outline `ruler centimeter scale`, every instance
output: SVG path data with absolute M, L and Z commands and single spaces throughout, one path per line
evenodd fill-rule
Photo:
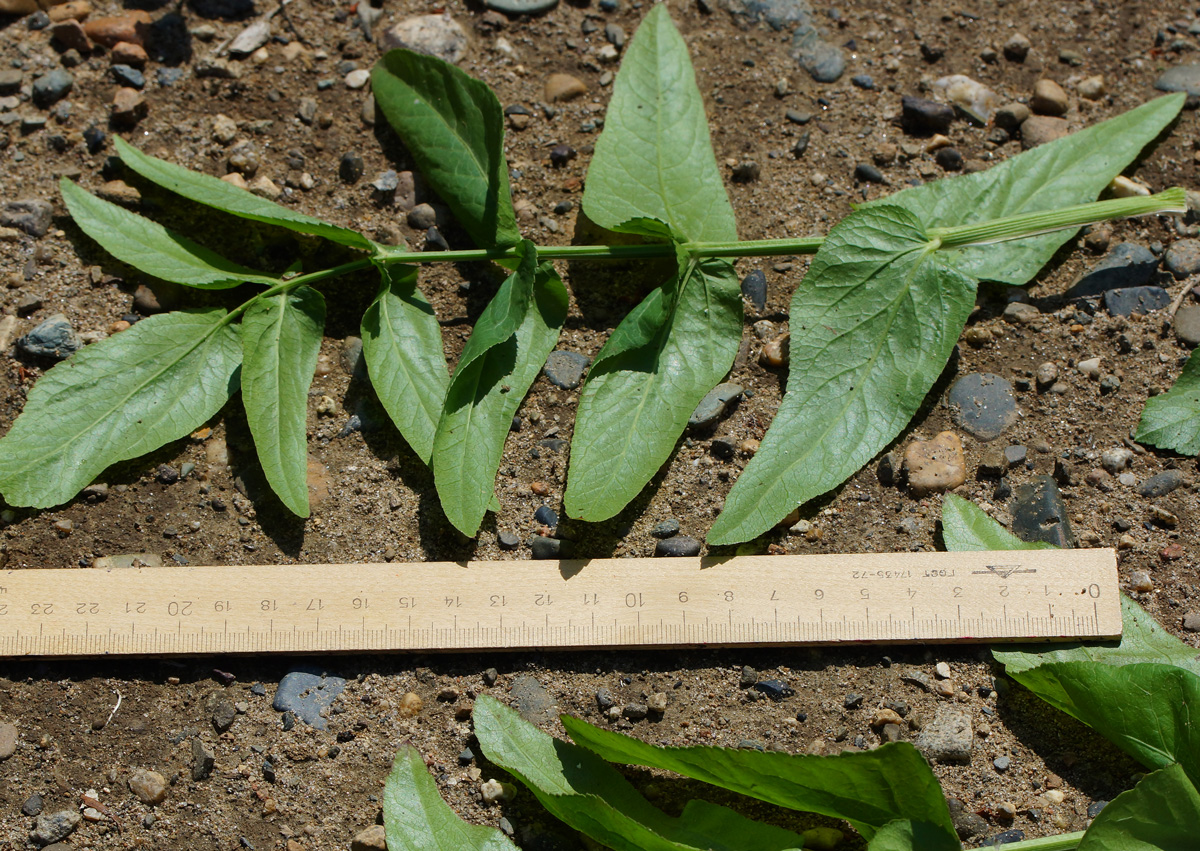
M 483 562 L 0 570 L 0 657 L 553 649 L 965 641 L 1112 639 L 1121 633 L 1121 618 L 1115 554 L 1111 549 L 980 552 Z

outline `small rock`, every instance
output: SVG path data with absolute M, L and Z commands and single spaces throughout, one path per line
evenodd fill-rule
M 1163 264 L 1177 278 L 1182 278 L 1200 272 L 1200 239 L 1181 239 L 1173 243 L 1166 251 L 1163 256 Z
M 1060 116 L 1066 113 L 1069 105 L 1069 99 L 1067 94 L 1057 82 L 1048 78 L 1042 78 L 1035 83 L 1033 94 L 1028 105 L 1035 114 L 1050 116 Z
M 857 181 L 865 183 L 881 184 L 886 183 L 886 179 L 882 172 L 873 165 L 866 163 L 860 163 L 855 167 L 854 176 Z
M 236 57 L 243 57 L 248 56 L 267 43 L 271 35 L 271 23 L 269 18 L 260 18 L 241 31 L 228 46 L 229 53 Z
M 531 542 L 531 552 L 534 559 L 544 560 L 547 559 L 553 560 L 561 557 L 562 541 L 556 538 L 539 535 L 535 535 Z
M 1017 102 L 1006 105 L 997 110 L 994 121 L 995 125 L 1011 133 L 1018 131 L 1020 127 L 1032 114 L 1028 106 Z
M 1041 313 L 1036 306 L 1027 303 L 1019 302 L 1014 302 L 1007 305 L 1003 313 L 1004 320 L 1011 324 L 1022 325 L 1027 325 L 1040 317 Z
M 398 713 L 401 717 L 410 718 L 419 715 L 423 708 L 423 702 L 419 695 L 412 692 L 407 692 L 402 697 L 398 709 Z
M 330 707 L 345 687 L 347 681 L 341 677 L 328 676 L 310 669 L 299 669 L 288 673 L 281 679 L 273 701 L 273 708 L 280 712 L 291 711 L 307 724 L 320 730 L 327 729 L 327 722 L 322 712 Z
M 1129 449 L 1125 447 L 1117 447 L 1102 452 L 1101 457 L 1101 464 L 1107 472 L 1113 475 L 1117 475 L 1128 467 L 1133 457 L 1133 452 Z
M 1130 574 L 1129 582 L 1129 586 L 1132 591 L 1142 593 L 1151 592 L 1154 588 L 1154 584 L 1149 574 L 1143 571 L 1135 571 Z
M 937 150 L 935 154 L 935 160 L 942 169 L 948 171 L 959 171 L 963 169 L 964 165 L 964 161 L 961 153 L 955 147 L 945 147 Z
M 50 29 L 52 40 L 65 49 L 78 51 L 81 55 L 91 51 L 91 42 L 87 37 L 82 25 L 78 19 L 70 18 L 54 24 Z
M 1200 65 L 1192 64 L 1183 64 L 1168 68 L 1154 83 L 1154 87 L 1160 91 L 1173 92 L 1185 92 L 1194 96 L 1200 96 Z
M 668 703 L 668 698 L 666 692 L 656 692 L 649 697 L 647 701 L 647 707 L 650 712 L 659 715 L 665 713 Z
M 956 424 L 975 437 L 985 441 L 995 439 L 1017 420 L 1017 409 L 1012 385 L 1004 377 L 988 373 L 971 373 L 956 380 L 949 390 L 947 403 L 951 410 Z
M 996 770 L 1002 772 L 1007 771 L 1011 765 L 1011 759 L 1007 756 L 1001 756 L 993 759 L 993 765 Z
M 1144 481 L 1137 489 L 1140 495 L 1147 498 L 1158 498 L 1169 494 L 1184 483 L 1184 475 L 1178 470 L 1167 470 Z
M 130 777 L 128 783 L 130 789 L 141 802 L 151 805 L 159 804 L 166 798 L 167 790 L 167 780 L 161 773 L 146 769 L 137 769 Z
M 125 64 L 139 69 L 143 68 L 149 59 L 146 49 L 140 45 L 129 42 L 118 42 L 112 49 L 110 53 L 110 62 L 117 64 Z
M 846 67 L 845 57 L 841 49 L 823 40 L 815 27 L 808 23 L 804 23 L 795 30 L 789 55 L 818 83 L 831 83 L 840 78 Z
M 1021 139 L 1023 149 L 1028 150 L 1044 144 L 1068 136 L 1069 126 L 1064 119 L 1041 115 L 1032 115 L 1021 124 Z
M 729 407 L 740 399 L 743 393 L 743 389 L 740 385 L 733 383 L 721 383 L 707 394 L 697 406 L 689 419 L 688 425 L 693 428 L 704 428 L 712 425 L 724 415 Z
M 447 14 L 441 15 L 425 15 L 410 17 L 381 33 L 381 46 L 384 51 L 399 48 L 404 48 L 440 58 L 450 63 L 457 63 L 466 56 L 469 44 L 468 38 L 462 26 Z
M 702 545 L 700 541 L 689 536 L 678 535 L 668 538 L 660 539 L 656 542 L 654 554 L 657 557 L 694 557 L 700 555 Z
M 566 350 L 558 350 L 551 353 L 548 357 L 544 367 L 544 374 L 551 384 L 561 389 L 573 390 L 579 387 L 583 380 L 583 374 L 591 362 L 589 358 L 577 352 Z
M 953 489 L 965 482 L 966 468 L 961 442 L 957 434 L 947 431 L 939 434 L 931 441 L 914 440 L 906 449 L 904 465 L 907 470 L 909 488 L 917 497 Z
M 794 690 L 781 681 L 776 679 L 769 679 L 755 682 L 753 686 L 757 691 L 765 695 L 773 701 L 779 701 L 795 695 Z
M 552 103 L 572 100 L 586 94 L 588 90 L 586 85 L 579 79 L 568 74 L 556 73 L 551 75 L 547 78 L 544 88 L 545 99 L 548 103 Z
M 194 781 L 206 780 L 211 774 L 215 765 L 215 753 L 198 738 L 193 738 L 191 742 L 191 750 L 193 761 L 191 772 L 191 776 Z
M 82 347 L 83 343 L 67 318 L 62 314 L 55 314 L 42 322 L 28 333 L 17 340 L 17 347 L 34 356 L 51 358 L 57 360 L 64 360 Z
M 852 710 L 861 708 L 865 700 L 865 696 L 857 693 L 850 693 L 844 696 L 843 703 L 844 708 Z
M 87 35 L 93 42 L 110 48 L 121 42 L 144 46 L 152 28 L 152 19 L 149 13 L 139 8 L 120 15 L 90 19 L 85 23 L 84 28 Z
M 929 760 L 944 763 L 969 764 L 973 745 L 973 732 L 969 713 L 963 710 L 944 706 L 938 708 L 934 719 L 923 727 L 913 743 Z
M 6 203 L 0 213 L 0 225 L 19 229 L 34 237 L 42 237 L 47 233 L 52 223 L 53 208 L 51 204 L 41 199 L 25 199 Z
M 744 297 L 760 312 L 765 310 L 767 294 L 767 283 L 765 274 L 762 270 L 756 269 L 747 274 L 741 282 L 741 291 Z
M 515 793 L 514 788 L 493 778 L 481 784 L 480 789 L 483 801 L 487 805 L 493 805 L 512 798 Z
M 1082 80 L 1077 84 L 1076 88 L 1080 96 L 1087 100 L 1096 101 L 1104 97 L 1107 93 L 1107 86 L 1105 78 L 1101 75 L 1095 75 Z
M 339 164 L 339 177 L 344 183 L 352 184 L 358 181 L 362 176 L 364 169 L 364 162 L 362 157 L 358 154 L 354 152 L 347 152 L 341 158 Z
M 22 805 L 21 810 L 23 814 L 34 818 L 42 812 L 44 805 L 44 801 L 41 795 L 35 793 L 25 800 Z
M 971 810 L 959 800 L 954 798 L 948 798 L 947 802 L 953 823 L 958 837 L 964 841 L 986 833 L 989 828 L 988 822 L 981 816 Z
M 987 125 L 991 120 L 995 111 L 997 98 L 993 91 L 981 83 L 964 75 L 959 74 L 940 78 L 933 83 L 934 89 L 942 92 L 946 98 L 978 124 Z
M 510 691 L 513 704 L 519 715 L 527 721 L 536 725 L 553 722 L 556 718 L 557 708 L 553 698 L 535 677 L 525 674 L 514 678 Z
M 386 830 L 385 825 L 371 825 L 355 835 L 350 844 L 351 851 L 387 851 Z
M 667 519 L 656 524 L 650 531 L 651 536 L 660 539 L 670 538 L 678 534 L 681 528 L 679 521 L 674 519 Z
M 344 79 L 345 85 L 350 89 L 355 90 L 363 88 L 368 82 L 370 78 L 370 71 L 366 69 L 357 69 L 347 74 Z
M 515 550 L 520 544 L 520 540 L 519 536 L 508 530 L 501 530 L 497 535 L 497 541 L 502 550 Z
M 55 69 L 41 76 L 34 81 L 32 89 L 32 98 L 35 105 L 44 109 L 49 108 L 70 93 L 75 81 L 74 76 L 62 69 Z
M 1111 315 L 1128 317 L 1135 314 L 1143 315 L 1153 311 L 1164 309 L 1171 303 L 1171 297 L 1167 290 L 1157 286 L 1140 286 L 1111 289 L 1104 292 L 1105 307 Z
M 639 721 L 644 719 L 648 716 L 649 709 L 647 705 L 639 703 L 629 703 L 622 710 L 622 716 L 631 721 Z
M 1012 532 L 1024 541 L 1045 541 L 1061 548 L 1075 548 L 1075 539 L 1071 529 L 1067 511 L 1055 482 L 1050 476 L 1036 476 L 1032 482 L 1018 486 L 1009 510 L 1013 517 Z
M 1184 615 L 1182 621 L 1182 625 L 1184 629 L 1190 632 L 1200 632 L 1200 611 L 1193 611 Z
M 226 700 L 221 700 L 216 706 L 213 711 L 211 720 L 215 729 L 219 732 L 224 732 L 230 729 L 237 715 L 236 709 L 233 703 Z
M 1133 243 L 1120 243 L 1071 286 L 1065 294 L 1069 298 L 1090 298 L 1116 288 L 1138 288 L 1147 284 L 1155 277 L 1160 260 L 1146 247 Z
M 114 64 L 110 66 L 110 72 L 114 80 L 118 85 L 138 89 L 143 89 L 145 85 L 145 77 L 141 71 L 128 65 L 120 64 Z
M 1173 322 L 1173 330 L 1178 340 L 1186 345 L 1193 346 L 1200 345 L 1200 305 L 1188 305 L 1180 308 L 1176 313 Z
M 406 220 L 410 227 L 419 230 L 426 230 L 437 225 L 437 215 L 433 206 L 427 203 L 416 204 L 407 214 Z
M 1010 61 L 1021 63 L 1026 59 L 1031 48 L 1030 40 L 1024 35 L 1020 33 L 1014 33 L 1005 44 L 1003 48 L 1003 52 L 1006 59 Z
M 111 103 L 111 119 L 115 125 L 125 128 L 132 128 L 148 114 L 148 106 L 142 94 L 137 89 L 126 87 L 119 87 L 116 92 Z
M 17 729 L 12 723 L 2 722 L 0 725 L 0 762 L 9 758 L 15 753 L 19 737 Z
M 82 816 L 75 810 L 63 810 L 50 814 L 44 813 L 38 816 L 35 828 L 32 835 L 33 841 L 39 845 L 48 845 L 61 841 L 71 834 L 82 821 Z
M 1052 362 L 1045 362 L 1038 366 L 1035 374 L 1035 378 L 1038 389 L 1042 391 L 1046 390 L 1056 382 L 1059 375 L 1059 371 L 1057 365 Z

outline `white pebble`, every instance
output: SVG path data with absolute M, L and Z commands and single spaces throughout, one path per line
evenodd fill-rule
M 1079 362 L 1077 366 L 1079 372 L 1092 379 L 1098 379 L 1101 374 L 1101 359 L 1098 357 L 1094 357 Z
M 370 77 L 370 72 L 365 69 L 357 69 L 347 74 L 344 80 L 347 87 L 351 89 L 359 89 L 366 85 Z

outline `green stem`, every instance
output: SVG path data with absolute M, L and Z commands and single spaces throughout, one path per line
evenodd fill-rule
M 229 324 L 242 315 L 257 300 L 292 291 L 300 286 L 317 282 L 326 279 L 353 273 L 370 267 L 373 261 L 369 258 L 364 258 L 327 269 L 314 272 L 284 280 L 260 292 L 230 311 L 222 323 Z
M 1084 831 L 1077 832 L 1020 841 L 1004 845 L 1005 851 L 1071 851 L 1078 847 L 1084 836 Z

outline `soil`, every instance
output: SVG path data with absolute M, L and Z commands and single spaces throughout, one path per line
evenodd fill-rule
M 899 701 L 910 707 L 904 740 L 948 703 L 969 711 L 976 732 L 970 764 L 934 766 L 947 794 L 984 819 L 987 835 L 1018 828 L 1027 838 L 1085 828 L 1092 806 L 1130 787 L 1141 768 L 1085 729 L 1000 679 L 986 648 L 962 646 L 363 657 L 9 661 L 0 670 L 0 718 L 19 730 L 18 750 L 0 765 L 0 848 L 26 849 L 36 819 L 21 812 L 31 795 L 42 795 L 45 813 L 77 808 L 89 789 L 107 809 L 65 840 L 77 849 L 342 848 L 380 816 L 380 788 L 399 742 L 420 748 L 449 803 L 470 822 L 508 823 L 524 848 L 580 848 L 584 842 L 540 810 L 527 793 L 497 808 L 482 805 L 478 780 L 505 776 L 478 756 L 463 766 L 458 755 L 473 742 L 463 706 L 482 693 L 506 698 L 517 677 L 534 676 L 561 711 L 600 721 L 595 691 L 607 687 L 621 706 L 663 690 L 670 698 L 663 718 L 614 725 L 654 741 L 828 752 L 880 743 L 869 723 L 876 707 Z M 929 80 L 959 72 L 987 84 L 1005 102 L 1028 99 L 1042 76 L 1065 84 L 1074 129 L 1145 103 L 1160 72 L 1198 47 L 1184 8 L 1163 2 L 845 2 L 819 19 L 849 62 L 837 83 L 816 84 L 789 54 L 791 34 L 741 22 L 722 9 L 672 2 L 671 12 L 689 45 L 743 239 L 824 232 L 858 201 L 944 174 L 929 151 L 898 128 L 901 95 L 929 93 Z M 84 496 L 56 509 L 3 514 L 6 568 L 87 568 L 100 556 L 147 552 L 175 564 L 270 564 L 530 558 L 530 548 L 500 549 L 498 531 L 531 537 L 541 503 L 560 509 L 567 455 L 537 445 L 550 436 L 569 441 L 578 394 L 538 380 L 520 410 L 525 426 L 509 436 L 498 485 L 501 508 L 474 541 L 457 534 L 440 514 L 430 476 L 396 434 L 355 369 L 352 337 L 374 281 L 351 278 L 334 296 L 309 416 L 314 513 L 306 523 L 289 516 L 264 489 L 243 416 L 232 405 L 205 430 L 103 475 L 108 494 Z M 922 411 L 895 445 L 956 427 L 942 397 L 956 375 L 990 371 L 1015 382 L 1021 416 L 994 445 L 963 437 L 969 476 L 957 492 L 1007 520 L 1007 508 L 979 464 L 991 446 L 1030 446 L 1029 463 L 1008 473 L 1014 487 L 1066 460 L 1074 475 L 1061 489 L 1080 545 L 1118 547 L 1123 588 L 1137 571 L 1149 575 L 1136 597 L 1169 630 L 1194 645 L 1180 618 L 1198 605 L 1194 522 L 1199 514 L 1194 460 L 1138 448 L 1131 469 L 1139 481 L 1171 467 L 1184 471 L 1185 486 L 1155 501 L 1116 481 L 1103 488 L 1084 483 L 1102 451 L 1127 443 L 1147 397 L 1170 386 L 1189 351 L 1175 340 L 1166 310 L 1125 319 L 1068 303 L 1060 296 L 1110 242 L 1130 241 L 1162 250 L 1182 229 L 1154 218 L 1113 224 L 1067 245 L 1027 290 L 1042 316 L 1026 325 L 1005 322 L 1006 290 L 984 286 L 964 340 Z M 412 163 L 386 124 L 363 121 L 364 91 L 345 86 L 346 61 L 368 69 L 380 53 L 345 4 L 299 0 L 274 22 L 275 35 L 307 46 L 290 61 L 277 39 L 263 61 L 234 59 L 240 78 L 198 77 L 197 63 L 274 6 L 265 3 L 243 19 L 203 18 L 211 3 L 153 8 L 193 33 L 147 67 L 146 118 L 121 134 L 150 153 L 218 176 L 243 138 L 293 208 L 383 239 L 424 240 L 394 206 L 375 202 L 368 182 Z M 490 83 L 503 103 L 530 106 L 529 127 L 508 132 L 507 150 L 525 234 L 544 244 L 570 241 L 595 131 L 611 91 L 599 53 L 610 21 L 632 35 L 646 7 L 625 2 L 609 13 L 582 0 L 533 18 L 508 18 L 460 0 L 430 7 L 406 0 L 385 5 L 377 32 L 411 15 L 446 10 L 471 36 L 462 68 Z M 61 312 L 81 331 L 105 331 L 133 309 L 137 274 L 112 260 L 70 223 L 55 183 L 65 173 L 92 190 L 121 173 L 79 136 L 92 123 L 104 129 L 114 91 L 104 50 L 76 65 L 69 117 L 26 132 L 11 124 L 0 170 L 1 201 L 40 197 L 55 205 L 49 234 L 0 244 L 0 306 L 25 330 Z M 712 438 L 761 439 L 778 405 L 785 371 L 760 366 L 759 320 L 786 331 L 788 300 L 808 264 L 805 257 L 739 261 L 740 274 L 763 268 L 769 284 L 765 310 L 747 309 L 745 350 L 730 378 L 753 392 L 710 433 L 690 434 L 636 503 L 607 524 L 560 523 L 557 532 L 579 557 L 650 556 L 653 525 L 671 517 L 702 540 L 745 460 L 713 457 Z M 882 483 L 874 463 L 800 515 L 812 524 L 806 535 L 777 530 L 760 543 L 765 552 L 808 553 L 938 549 L 940 499 Z M 281 269 L 313 245 L 216 218 L 124 175 L 143 194 L 139 208 L 246 261 Z M 628 274 L 562 266 L 573 306 L 559 346 L 592 355 L 645 287 Z M 499 280 L 483 265 L 437 266 L 421 272 L 452 362 Z M 303 661 L 349 679 L 325 730 L 282 727 L 271 697 L 281 676 Z M 1194 184 L 1196 114 L 1188 110 L 1128 174 L 1156 189 Z M 0 55 L 24 71 L 24 84 L 63 61 L 47 35 L 9 17 L 0 31 Z M 46 364 L 8 347 L 0 365 L 0 433 L 8 429 Z M 1020 140 L 997 142 L 992 129 L 956 120 L 948 136 L 972 169 L 1020 152 Z M 557 71 L 578 76 L 590 91 L 547 118 L 539 105 L 546 77 Z M 674 812 L 700 787 L 629 772 L 655 802 Z M 165 802 L 150 807 L 129 791 L 130 773 L 145 767 L 169 779 Z M 746 664 L 795 690 L 777 703 L 739 685 Z M 951 665 L 949 698 L 900 680 L 913 667 L 933 681 L 937 661 Z M 1097 355 L 1122 382 L 1107 396 L 1074 365 Z M 198 737 L 217 754 L 212 777 L 193 781 L 191 740 Z M 1039 394 L 1032 379 L 1038 364 L 1058 363 L 1065 393 Z M 741 802 L 747 810 L 801 829 L 824 822 Z M 1093 102 L 1076 93 L 1079 79 L 1103 74 L 1108 94 Z M 350 185 L 338 177 L 343 154 L 362 156 L 365 176 Z M 240 705 L 232 727 L 218 734 L 211 718 L 219 701 Z M 855 183 L 855 164 L 879 161 L 886 185 Z M 1032 43 L 1024 62 L 1007 59 L 1002 47 L 1019 31 Z M 238 122 L 237 138 L 224 145 L 212 133 L 218 114 Z M 1152 502 L 1179 517 L 1174 529 L 1149 523 Z M 183 78 L 167 88 L 154 82 L 159 67 L 179 67 Z M 301 97 L 318 101 L 312 125 L 296 118 Z M 579 155 L 554 168 L 549 151 L 565 143 Z M 425 703 L 415 718 L 399 712 L 408 691 Z M 734 166 L 757 162 L 757 179 L 733 181 Z M 155 287 L 163 306 L 185 298 L 173 288 Z M 93 16 L 121 12 L 111 0 L 95 0 Z M 805 127 L 785 119 L 787 109 L 815 115 Z M 1197 283 L 1163 276 L 1174 296 Z M 850 82 L 858 73 L 872 76 L 873 91 Z M 803 155 L 790 153 L 803 132 L 811 137 Z M 847 693 L 865 696 L 862 708 L 845 708 Z M 352 413 L 365 427 L 341 434 Z M 21 114 L 46 114 L 24 101 Z M 452 246 L 467 239 L 448 227 Z

